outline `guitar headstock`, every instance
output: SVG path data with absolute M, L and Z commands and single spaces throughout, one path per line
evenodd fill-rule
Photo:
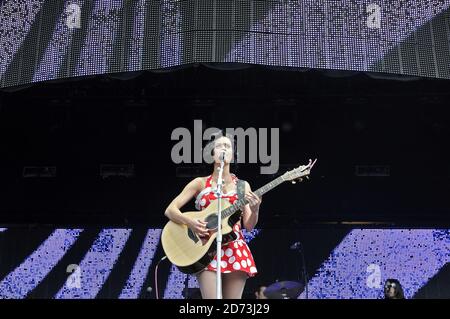
M 290 181 L 294 184 L 298 181 L 302 182 L 304 178 L 309 179 L 309 175 L 311 170 L 315 163 L 316 163 L 317 159 L 316 158 L 313 162 L 310 158 L 308 165 L 301 165 L 298 167 L 292 170 L 287 172 L 282 175 L 282 179 L 285 181 Z

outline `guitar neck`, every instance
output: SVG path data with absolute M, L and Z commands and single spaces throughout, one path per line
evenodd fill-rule
M 268 183 L 254 192 L 258 197 L 260 197 L 274 188 L 284 182 L 283 176 L 281 176 Z M 232 215 L 237 211 L 239 210 L 247 204 L 249 203 L 245 198 L 237 200 L 233 205 L 230 206 L 222 212 L 222 219 Z

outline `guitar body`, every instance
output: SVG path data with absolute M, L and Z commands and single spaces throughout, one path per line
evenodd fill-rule
M 207 227 L 210 231 L 208 237 L 201 238 L 185 225 L 179 224 L 172 221 L 168 222 L 162 231 L 161 240 L 163 248 L 169 260 L 178 267 L 181 272 L 189 274 L 193 274 L 201 271 L 213 260 L 216 254 L 217 220 L 218 200 L 213 200 L 208 207 L 202 211 L 194 211 L 185 213 L 188 217 L 201 220 L 208 223 Z M 232 215 L 222 219 L 221 227 L 222 231 L 222 245 L 238 238 L 233 230 L 233 226 L 239 221 L 241 212 L 237 211 Z M 222 211 L 231 205 L 227 200 L 222 199 Z

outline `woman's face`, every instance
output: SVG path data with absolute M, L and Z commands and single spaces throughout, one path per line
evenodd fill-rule
M 233 151 L 232 144 L 231 140 L 227 137 L 223 136 L 215 140 L 214 145 L 214 153 L 213 151 L 214 157 L 213 155 L 215 163 L 220 163 L 220 155 L 225 152 L 225 163 L 230 163 L 233 157 Z
M 386 294 L 389 298 L 394 298 L 396 295 L 396 284 L 394 283 L 388 282 L 390 283 L 387 283 L 385 288 Z

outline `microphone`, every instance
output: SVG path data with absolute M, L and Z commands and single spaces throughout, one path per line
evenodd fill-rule
M 293 243 L 290 247 L 290 249 L 295 250 L 300 250 L 301 248 L 301 244 L 300 242 L 297 242 Z
M 220 155 L 220 160 L 223 161 L 224 161 L 225 157 L 225 151 L 223 151 Z

